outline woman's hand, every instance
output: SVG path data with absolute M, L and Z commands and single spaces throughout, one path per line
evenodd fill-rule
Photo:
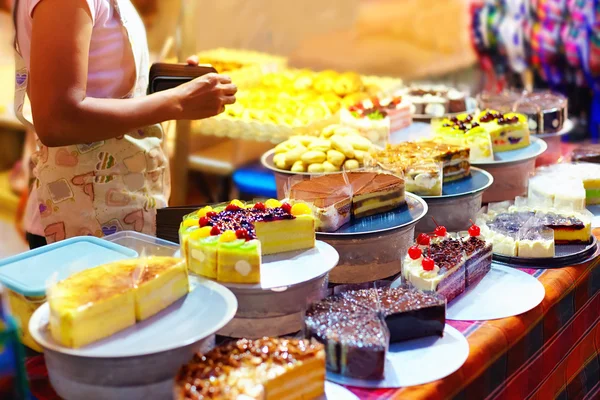
M 200 119 L 211 117 L 219 114 L 225 110 L 225 105 L 232 104 L 236 102 L 235 95 L 238 89 L 227 76 L 212 73 L 200 77 L 192 81 L 182 85 L 174 89 L 177 93 L 178 102 L 180 107 L 180 115 L 177 119 L 191 120 Z

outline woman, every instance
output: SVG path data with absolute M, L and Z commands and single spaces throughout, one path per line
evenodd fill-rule
M 31 248 L 76 236 L 87 235 L 102 236 L 121 230 L 132 230 L 154 235 L 156 208 L 166 207 L 170 189 L 168 162 L 163 151 L 163 134 L 159 123 L 168 120 L 207 118 L 221 113 L 226 105 L 234 103 L 237 89 L 227 77 L 215 74 L 207 75 L 174 89 L 146 96 L 148 81 L 148 50 L 143 24 L 129 0 L 17 0 L 14 9 L 14 20 L 16 28 L 16 45 L 20 55 L 16 75 L 16 111 L 20 113 L 26 93 L 31 101 L 34 127 L 39 139 L 38 150 L 33 156 L 35 181 L 28 205 L 32 218 L 25 222 Z

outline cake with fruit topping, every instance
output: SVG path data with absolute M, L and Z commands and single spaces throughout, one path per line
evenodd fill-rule
M 372 172 L 349 172 L 342 174 L 329 174 L 296 183 L 290 188 L 289 198 L 291 202 L 303 202 L 310 203 L 313 207 L 318 220 L 318 230 L 330 232 L 338 229 L 352 218 L 361 218 L 393 210 L 405 204 L 405 188 L 403 179 L 391 174 Z
M 311 248 L 315 246 L 315 222 L 311 210 L 306 204 L 300 203 L 292 205 L 272 199 L 264 203 L 246 204 L 236 200 L 228 204 L 215 207 L 207 206 L 185 217 L 180 228 L 180 241 L 182 248 L 182 253 L 186 259 L 189 270 L 194 273 L 223 282 L 240 283 L 260 283 L 260 274 L 261 256 Z
M 375 137 L 372 128 L 374 127 L 376 131 L 379 123 L 384 127 L 380 134 L 387 135 L 391 132 L 395 132 L 408 126 L 412 123 L 411 103 L 404 98 L 399 96 L 376 98 L 363 101 L 352 106 L 347 109 L 342 109 L 340 116 L 342 123 L 362 130 L 364 135 L 383 145 L 387 143 L 388 136 Z M 386 123 L 369 122 L 382 120 Z
M 467 97 L 465 93 L 443 85 L 435 85 L 420 84 L 402 89 L 399 93 L 412 103 L 411 107 L 413 114 L 421 116 L 440 117 L 446 114 L 464 112 L 471 108 L 467 103 Z
M 446 302 L 441 296 L 425 293 L 406 286 L 390 288 L 353 290 L 329 297 L 313 304 L 306 313 L 305 322 L 307 335 L 316 339 L 324 344 L 327 352 L 327 367 L 328 371 L 353 378 L 372 380 L 384 378 L 386 354 L 389 344 L 429 336 L 442 336 L 444 331 Z
M 341 124 L 357 130 L 374 144 L 382 146 L 388 143 L 391 130 L 391 122 L 387 112 L 384 110 L 372 107 L 368 108 L 355 106 L 348 109 L 342 108 L 340 111 L 340 120 Z
M 489 132 L 488 132 L 476 122 L 473 122 L 473 116 L 467 115 L 443 120 L 439 126 L 434 130 L 434 141 L 444 144 L 470 148 L 470 161 L 475 161 L 479 162 L 486 161 L 494 161 L 494 155 L 491 137 Z
M 410 248 L 402 266 L 402 273 L 405 280 L 418 289 L 430 292 L 436 292 L 444 296 L 449 303 L 464 291 L 466 286 L 465 258 L 463 253 L 461 241 L 457 239 L 445 237 L 445 233 L 440 239 L 433 242 L 428 234 L 420 234 L 417 240 L 417 245 Z
M 501 152 L 519 149 L 526 147 L 530 144 L 530 133 L 527 121 L 527 117 L 522 114 L 514 113 L 501 113 L 491 110 L 484 110 L 476 117 L 475 121 L 490 134 L 491 139 L 494 152 Z
M 403 276 L 411 284 L 421 290 L 439 292 L 449 302 L 464 292 L 467 287 L 477 284 L 491 269 L 492 257 L 492 244 L 483 237 L 479 226 L 472 224 L 467 233 L 457 233 L 449 234 L 444 226 L 437 226 L 432 236 L 425 234 L 420 234 L 415 245 L 410 247 L 403 266 Z
M 196 354 L 189 363 L 181 367 L 175 379 L 174 392 L 174 400 L 202 400 L 206 399 L 225 400 L 259 399 L 264 400 L 294 400 L 315 399 L 324 396 L 325 366 L 325 352 L 322 344 L 312 340 L 269 338 L 255 340 L 241 339 L 231 343 L 219 346 L 205 354 Z

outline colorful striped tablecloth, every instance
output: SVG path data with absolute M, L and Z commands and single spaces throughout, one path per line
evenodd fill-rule
M 429 384 L 399 389 L 373 390 L 350 388 L 360 399 L 529 399 L 537 400 L 556 399 L 600 399 L 600 256 L 593 261 L 582 265 L 549 270 L 537 269 L 522 270 L 540 279 L 546 290 L 544 301 L 531 311 L 518 316 L 498 320 L 482 322 L 448 321 L 451 325 L 463 333 L 469 342 L 470 352 L 468 359 L 460 369 L 446 378 Z M 600 239 L 600 228 L 593 233 Z
M 518 316 L 486 322 L 448 322 L 466 336 L 470 346 L 470 354 L 464 365 L 456 372 L 446 378 L 429 384 L 399 389 L 373 390 L 350 388 L 360 399 L 526 399 L 542 400 L 551 399 L 596 399 L 600 397 L 600 256 L 593 261 L 582 265 L 548 270 L 534 269 L 524 270 L 539 279 L 545 288 L 546 294 L 542 303 L 533 310 Z M 49 385 L 42 355 L 28 360 L 27 366 L 31 381 L 32 392 L 38 400 L 58 400 Z M 600 240 L 600 229 L 596 229 L 595 234 Z

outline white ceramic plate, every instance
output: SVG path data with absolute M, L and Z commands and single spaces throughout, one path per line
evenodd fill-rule
M 532 135 L 530 138 L 530 145 L 524 148 L 502 152 L 494 152 L 494 161 L 472 161 L 471 164 L 478 167 L 492 166 L 505 164 L 518 163 L 536 158 L 543 154 L 547 149 L 547 145 L 545 141 Z
M 48 323 L 50 310 L 47 302 L 35 311 L 29 323 L 29 330 L 35 341 L 45 348 L 61 353 L 81 357 L 106 358 L 115 358 L 134 357 L 159 353 L 191 344 L 209 336 L 213 334 L 232 320 L 237 310 L 237 301 L 233 293 L 221 285 L 206 279 L 194 277 L 190 277 L 191 290 L 189 294 L 159 313 L 148 319 L 102 340 L 77 349 L 73 349 L 62 346 L 53 339 L 50 332 Z
M 335 267 L 339 260 L 339 256 L 336 250 L 330 245 L 321 241 L 316 241 L 315 247 L 311 249 L 283 253 L 272 255 L 263 256 L 261 268 L 261 284 L 246 284 L 220 283 L 229 288 L 259 290 L 283 288 L 312 280 L 322 276 L 327 273 Z
M 340 384 L 356 387 L 371 388 L 395 388 L 419 385 L 439 380 L 453 373 L 463 365 L 469 354 L 469 346 L 465 337 L 459 331 L 446 324 L 443 337 L 428 337 L 390 345 L 386 360 L 384 380 L 374 381 L 354 379 L 331 373 L 327 373 L 327 379 Z
M 545 296 L 545 288 L 538 279 L 520 270 L 492 263 L 492 269 L 479 283 L 451 302 L 447 309 L 447 319 L 454 320 L 477 321 L 499 319 L 518 315 L 528 311 L 540 304 Z
M 319 400 L 359 400 L 359 398 L 349 390 L 344 387 L 339 385 L 332 382 L 326 381 L 325 384 L 325 396 L 322 396 Z

